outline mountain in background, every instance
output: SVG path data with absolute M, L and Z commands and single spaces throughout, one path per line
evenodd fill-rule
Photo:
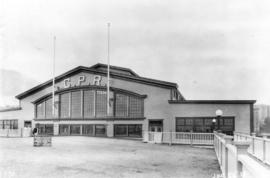
M 39 83 L 33 79 L 18 72 L 13 70 L 1 69 L 0 70 L 0 106 L 2 109 L 5 108 L 9 107 L 18 106 L 18 100 L 14 97 L 20 93 L 25 91 L 32 87 L 37 85 Z

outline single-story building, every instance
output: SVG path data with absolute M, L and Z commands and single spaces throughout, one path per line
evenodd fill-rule
M 54 115 L 52 107 L 52 91 L 53 81 L 52 79 L 26 91 L 16 96 L 20 102 L 20 107 L 10 110 L 4 110 L 0 112 L 0 129 L 16 129 L 26 127 L 38 128 L 39 134 L 63 135 L 78 135 L 97 136 L 120 137 L 142 137 L 142 131 L 185 132 L 211 132 L 215 129 L 230 134 L 234 131 L 246 133 L 253 132 L 253 105 L 256 100 L 189 100 L 185 98 L 178 89 L 178 85 L 174 83 L 141 77 L 131 69 L 114 66 L 110 66 L 110 91 L 109 114 L 107 114 L 107 65 L 99 63 L 90 67 L 79 66 L 59 76 L 55 77 L 55 104 Z M 215 116 L 217 111 L 221 113 L 219 117 Z

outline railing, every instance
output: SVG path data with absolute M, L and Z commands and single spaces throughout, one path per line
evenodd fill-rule
M 177 144 L 204 145 L 213 145 L 214 136 L 213 133 L 203 133 L 183 132 L 144 132 L 144 142 L 157 143 Z
M 30 137 L 31 135 L 31 128 L 23 128 L 19 129 L 0 129 L 0 137 Z
M 260 160 L 264 163 L 267 163 L 269 166 L 270 164 L 270 139 L 265 138 L 267 137 L 260 138 L 262 137 L 256 137 L 254 133 L 252 136 L 251 136 L 247 134 L 234 132 L 234 140 L 237 141 L 248 141 L 251 143 L 249 148 L 248 149 L 248 153 L 249 153 L 255 157 Z
M 219 164 L 224 178 L 261 178 L 269 178 L 270 172 L 270 167 L 265 164 L 263 164 L 257 159 L 256 159 L 248 153 L 249 145 L 250 147 L 250 142 L 248 138 L 244 138 L 240 141 L 233 141 L 233 137 L 223 134 L 215 132 L 214 135 L 214 147 Z

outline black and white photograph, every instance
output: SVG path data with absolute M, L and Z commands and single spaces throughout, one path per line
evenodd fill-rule
M 134 0 L 0 0 L 0 178 L 270 178 L 270 1 L 263 0 Z

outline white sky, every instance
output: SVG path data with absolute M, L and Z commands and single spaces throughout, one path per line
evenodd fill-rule
M 0 22 L 0 53 L 1 61 L 0 66 L 1 70 L 0 77 L 1 82 L 0 89 L 0 105 L 14 104 L 14 96 L 36 85 L 48 80 L 52 77 L 52 69 L 53 35 L 57 36 L 56 59 L 56 75 L 61 74 L 79 65 L 90 66 L 98 62 L 106 63 L 107 48 L 107 22 L 111 22 L 111 64 L 132 69 L 141 76 L 178 83 L 180 90 L 186 99 L 256 99 L 258 103 L 270 104 L 270 49 L 270 1 L 232 0 L 179 0 L 175 1 L 141 0 L 45 0 L 2 0 Z

